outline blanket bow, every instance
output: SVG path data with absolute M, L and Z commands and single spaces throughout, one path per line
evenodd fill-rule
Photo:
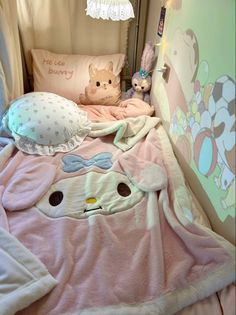
M 64 165 L 63 166 L 63 171 L 69 173 L 78 171 L 83 168 L 87 168 L 91 166 L 96 166 L 102 169 L 107 169 L 111 168 L 112 164 L 111 157 L 112 159 L 112 154 L 108 152 L 105 152 L 97 154 L 90 159 L 84 159 L 83 157 L 71 154 L 69 155 L 64 156 L 62 159 Z

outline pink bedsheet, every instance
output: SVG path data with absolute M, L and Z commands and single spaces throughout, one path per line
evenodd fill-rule
M 109 121 L 120 120 L 131 117 L 136 117 L 144 115 L 151 116 L 154 112 L 154 107 L 143 101 L 135 98 L 131 98 L 123 101 L 117 106 L 94 105 L 80 105 L 78 106 L 88 113 L 88 118 L 92 121 Z
M 163 138 L 163 131 L 152 128 L 147 135 L 124 153 L 113 144 L 114 135 L 93 139 L 88 137 L 80 147 L 66 154 L 60 153 L 53 156 L 32 156 L 19 152 L 7 161 L 0 173 L 1 192 L 0 215 L 2 227 L 6 229 L 37 257 L 47 268 L 49 272 L 58 282 L 52 291 L 23 310 L 18 314 L 57 315 L 89 314 L 106 315 L 145 315 L 149 314 L 168 315 L 174 314 L 188 306 L 209 296 L 231 284 L 235 279 L 234 246 L 198 222 L 195 218 L 196 209 L 191 200 L 176 162 L 172 158 L 167 138 Z
M 233 285 L 229 286 L 218 293 L 214 294 L 209 297 L 199 301 L 191 305 L 176 313 L 175 315 L 230 315 L 235 315 L 236 313 L 236 303 L 235 299 L 236 297 L 236 293 L 235 286 L 232 284 Z

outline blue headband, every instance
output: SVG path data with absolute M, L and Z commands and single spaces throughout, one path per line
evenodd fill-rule
M 141 78 L 145 79 L 149 74 L 150 73 L 145 70 L 141 68 L 139 72 L 139 74 L 141 77 Z

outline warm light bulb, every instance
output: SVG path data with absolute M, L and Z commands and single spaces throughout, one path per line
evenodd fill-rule
M 172 6 L 173 0 L 166 0 L 165 5 L 166 8 L 170 8 Z
M 160 49 L 162 53 L 163 55 L 166 50 L 167 50 L 168 44 L 167 40 L 165 35 L 164 35 L 161 42 Z

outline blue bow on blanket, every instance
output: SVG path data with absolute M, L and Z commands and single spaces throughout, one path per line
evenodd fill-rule
M 96 166 L 102 169 L 107 169 L 111 168 L 112 164 L 111 157 L 112 159 L 112 154 L 107 152 L 103 152 L 105 153 L 100 153 L 95 155 L 95 156 L 90 159 L 87 159 L 87 160 L 80 156 L 74 155 L 67 155 L 62 158 L 63 164 L 63 171 L 68 173 L 75 172 L 83 168 L 86 168 L 92 166 Z

